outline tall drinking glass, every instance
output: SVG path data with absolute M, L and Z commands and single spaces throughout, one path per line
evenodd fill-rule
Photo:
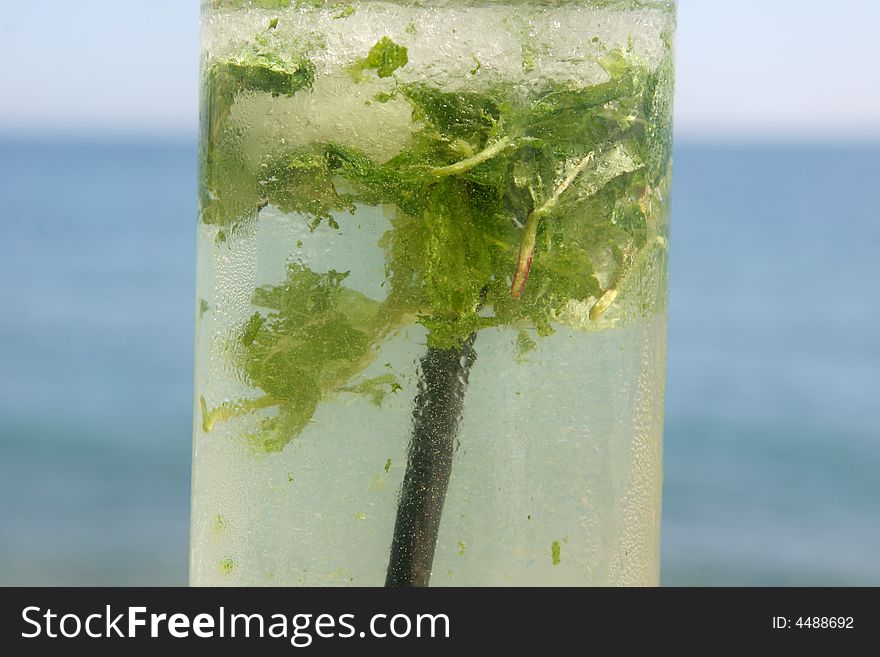
M 370 0 L 325 3 L 282 0 L 210 0 L 202 3 L 202 101 L 191 570 L 196 585 L 657 585 L 660 517 L 675 2 L 628 0 Z

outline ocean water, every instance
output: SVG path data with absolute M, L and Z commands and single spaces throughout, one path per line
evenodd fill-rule
M 666 585 L 880 584 L 880 403 L 880 308 L 875 287 L 880 281 L 880 218 L 874 191 L 880 172 L 880 146 L 701 144 L 678 145 L 674 189 L 662 580 Z M 181 584 L 186 581 L 189 499 L 195 214 L 195 144 L 187 143 L 32 142 L 0 140 L 0 439 L 0 584 Z

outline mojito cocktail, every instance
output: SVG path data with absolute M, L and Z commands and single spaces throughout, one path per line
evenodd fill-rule
M 326 2 L 215 0 L 203 3 L 201 147 L 191 581 L 199 585 L 642 585 L 658 583 L 673 65 L 674 1 L 479 0 Z

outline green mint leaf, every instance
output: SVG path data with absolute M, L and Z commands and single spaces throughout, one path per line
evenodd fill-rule
M 255 340 L 259 331 L 265 323 L 263 316 L 258 313 L 254 313 L 243 329 L 241 336 L 241 343 L 246 347 L 250 347 Z
M 290 96 L 304 88 L 310 88 L 314 81 L 315 73 L 314 63 L 306 59 L 286 61 L 267 52 L 256 49 L 243 53 L 225 62 L 212 65 L 208 85 L 215 92 L 216 102 L 223 106 L 230 105 L 236 95 L 244 91 L 255 91 L 269 93 L 276 96 Z
M 395 376 L 387 374 L 354 384 L 349 384 L 371 361 L 371 347 L 388 329 L 394 319 L 382 311 L 381 304 L 341 285 L 349 274 L 332 271 L 320 275 L 297 263 L 291 263 L 284 284 L 256 289 L 251 303 L 263 310 L 251 316 L 240 329 L 232 349 L 234 359 L 248 382 L 265 393 L 263 397 L 224 403 L 210 411 L 202 399 L 203 427 L 208 432 L 217 422 L 275 407 L 275 414 L 261 419 L 260 431 L 250 437 L 254 447 L 264 451 L 278 451 L 298 435 L 311 419 L 321 398 L 342 391 L 365 395 L 379 405 L 385 395 L 400 388 Z
M 491 95 L 468 92 L 447 92 L 425 84 L 404 85 L 401 91 L 414 108 L 414 118 L 433 128 L 443 140 L 450 143 L 460 139 L 472 147 L 482 147 L 495 127 L 501 115 L 501 108 L 497 100 Z
M 516 356 L 519 361 L 523 361 L 528 354 L 537 349 L 538 344 L 525 330 L 519 330 L 516 341 Z
M 371 48 L 367 56 L 357 62 L 350 68 L 350 72 L 355 80 L 360 80 L 366 70 L 374 70 L 380 79 L 389 77 L 399 68 L 405 66 L 408 62 L 408 52 L 406 47 L 397 44 L 385 35 Z

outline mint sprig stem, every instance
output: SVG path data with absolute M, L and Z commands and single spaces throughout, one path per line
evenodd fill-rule
M 578 177 L 588 167 L 595 157 L 595 152 L 591 151 L 572 169 L 566 177 L 554 190 L 550 197 L 540 206 L 530 213 L 524 226 L 522 240 L 519 250 L 516 269 L 511 287 L 511 297 L 516 300 L 520 299 L 524 291 L 534 257 L 538 225 L 541 218 L 552 213 L 563 193 L 567 191 Z
M 512 138 L 505 136 L 491 144 L 480 152 L 474 155 L 453 164 L 441 167 L 436 167 L 430 170 L 430 174 L 436 177 L 442 177 L 462 174 L 491 159 L 509 148 L 514 147 L 515 143 Z

